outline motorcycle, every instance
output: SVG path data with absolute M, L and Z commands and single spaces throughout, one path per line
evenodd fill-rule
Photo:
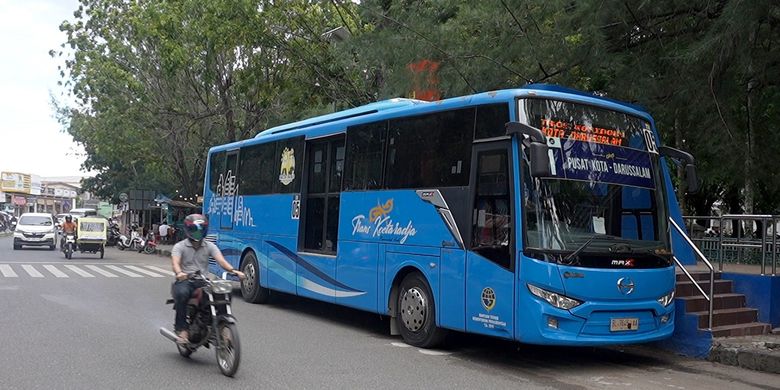
M 236 373 L 240 360 L 240 346 L 236 320 L 232 315 L 231 304 L 231 296 L 233 287 L 230 281 L 226 280 L 228 275 L 224 273 L 222 279 L 210 280 L 200 273 L 196 272 L 188 277 L 200 285 L 195 291 L 187 306 L 187 318 L 189 337 L 185 344 L 177 343 L 178 337 L 173 331 L 163 327 L 159 330 L 162 335 L 175 342 L 181 356 L 188 357 L 200 347 L 210 348 L 210 344 L 215 346 L 217 363 L 223 375 L 231 377 Z M 174 299 L 168 299 L 165 304 L 174 304 Z
M 151 254 L 155 253 L 157 247 L 157 243 L 155 240 L 154 235 L 150 232 L 145 239 L 141 239 L 140 242 L 138 252 L 140 253 L 142 252 L 147 254 Z
M 124 235 L 120 235 L 117 242 L 117 247 L 119 250 L 123 250 L 127 249 L 134 250 L 139 247 L 141 241 L 140 237 L 136 231 L 132 231 L 131 235 L 132 236 L 128 237 Z
M 108 239 L 106 245 L 111 246 L 115 246 L 118 242 L 121 236 L 122 236 L 120 232 L 119 227 L 115 224 L 111 224 L 109 228 L 108 237 Z
M 62 251 L 64 252 L 66 259 L 71 259 L 73 253 L 76 249 L 76 242 L 75 235 L 71 233 L 66 233 L 64 241 L 62 247 Z

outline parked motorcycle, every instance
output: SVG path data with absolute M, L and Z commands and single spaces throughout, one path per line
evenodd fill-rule
M 188 357 L 200 347 L 210 348 L 210 345 L 214 345 L 218 364 L 222 374 L 231 377 L 236 373 L 240 360 L 240 346 L 236 320 L 232 314 L 231 305 L 232 283 L 227 279 L 228 273 L 223 273 L 223 279 L 210 280 L 200 273 L 190 274 L 189 278 L 200 285 L 193 294 L 192 298 L 188 301 L 187 318 L 189 337 L 187 344 L 176 343 L 179 353 L 184 357 Z M 179 338 L 174 332 L 166 328 L 160 328 L 160 333 L 167 338 L 175 342 Z M 168 299 L 165 303 L 170 304 L 174 303 L 174 299 Z
M 66 259 L 71 259 L 73 253 L 76 249 L 76 242 L 75 235 L 71 233 L 67 233 L 65 237 L 62 247 L 62 251 L 64 252 Z
M 145 239 L 141 239 L 139 246 L 138 252 L 140 253 L 142 252 L 148 254 L 154 254 L 157 247 L 157 243 L 155 239 L 154 234 L 150 232 Z
M 120 235 L 117 242 L 117 248 L 121 250 L 129 249 L 134 250 L 141 246 L 141 240 L 140 236 L 136 231 L 132 231 L 130 238 L 124 235 Z

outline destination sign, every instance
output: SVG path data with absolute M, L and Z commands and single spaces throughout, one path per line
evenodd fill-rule
M 549 146 L 555 160 L 553 175 L 559 178 L 625 185 L 653 189 L 655 188 L 651 159 L 649 153 L 634 149 L 598 143 L 584 142 L 568 139 L 550 138 Z

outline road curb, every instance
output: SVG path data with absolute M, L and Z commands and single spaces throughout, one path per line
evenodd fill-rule
M 758 337 L 752 338 L 748 337 L 735 340 L 730 340 L 714 341 L 712 348 L 708 357 L 709 361 L 770 373 L 780 374 L 780 344 L 775 340 L 767 340 L 766 337 Z

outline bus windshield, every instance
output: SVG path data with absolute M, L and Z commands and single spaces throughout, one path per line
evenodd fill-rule
M 549 178 L 531 178 L 525 163 L 523 171 L 523 198 L 525 246 L 527 255 L 574 265 L 609 268 L 640 267 L 647 268 L 668 266 L 670 262 L 669 239 L 666 230 L 667 212 L 658 155 L 650 125 L 647 121 L 626 114 L 568 102 L 537 99 L 520 100 L 520 120 L 542 130 L 548 138 L 553 176 Z

